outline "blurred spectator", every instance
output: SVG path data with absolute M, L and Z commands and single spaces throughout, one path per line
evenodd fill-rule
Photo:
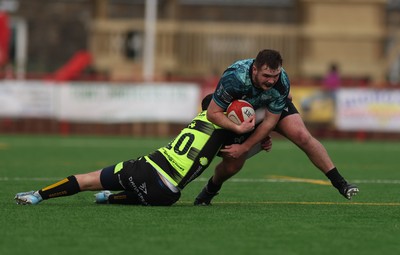
M 341 84 L 341 78 L 339 72 L 338 67 L 336 63 L 332 63 L 329 68 L 329 70 L 325 77 L 323 81 L 324 97 L 333 101 L 334 107 L 336 110 L 336 91 L 340 88 Z
M 324 76 L 323 84 L 323 88 L 328 91 L 334 92 L 335 91 L 339 88 L 341 84 L 341 80 L 337 65 L 336 63 L 332 63 L 330 66 L 329 70 L 325 77 Z
M 302 100 L 301 105 L 302 109 L 306 115 L 311 112 L 313 103 L 317 101 L 324 101 L 331 100 L 333 104 L 334 112 L 336 109 L 336 91 L 340 88 L 341 84 L 341 79 L 338 68 L 337 63 L 333 63 L 329 65 L 329 69 L 322 81 L 322 91 L 317 91 L 309 96 Z

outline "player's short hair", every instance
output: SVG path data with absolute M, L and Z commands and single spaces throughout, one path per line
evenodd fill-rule
M 213 95 L 214 94 L 208 94 L 208 95 L 204 97 L 201 104 L 203 112 L 205 109 L 206 111 L 212 99 Z
M 275 70 L 282 66 L 283 60 L 280 53 L 278 51 L 270 49 L 264 49 L 259 52 L 255 59 L 254 64 L 257 69 L 259 69 L 264 65 L 266 64 L 269 68 Z

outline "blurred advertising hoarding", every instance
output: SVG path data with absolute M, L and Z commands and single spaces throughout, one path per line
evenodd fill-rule
M 104 123 L 149 122 L 187 123 L 198 113 L 200 89 L 196 83 L 148 83 L 126 84 L 96 83 L 46 83 L 41 81 L 33 82 L 25 82 L 3 81 L 0 85 L 0 117 L 23 118 L 52 118 L 60 120 L 73 122 Z
M 0 82 L 0 117 L 11 118 L 47 118 L 73 122 L 92 123 L 160 122 L 179 123 L 187 123 L 199 112 L 201 89 L 196 83 L 133 83 L 128 84 L 95 82 L 91 83 L 57 83 L 38 81 L 20 81 L 6 80 Z M 344 131 L 357 131 L 400 132 L 400 90 L 361 88 L 342 88 L 337 91 L 335 97 L 325 93 L 318 87 L 294 86 L 291 90 L 293 101 L 306 123 L 330 125 Z
M 292 100 L 299 112 L 302 116 L 303 120 L 307 123 L 328 124 L 333 124 L 335 116 L 335 109 L 334 99 L 329 95 L 325 93 L 320 89 L 314 86 L 304 86 L 299 87 L 293 86 L 290 92 L 292 96 Z
M 394 132 L 400 132 L 400 90 L 363 89 L 342 89 L 337 92 L 337 104 L 336 125 L 338 129 L 354 131 L 358 130 L 371 131 Z
M 57 87 L 55 86 L 49 86 L 41 81 L 23 82 L 25 81 L 0 81 L 0 117 L 29 118 L 54 118 L 55 116 L 56 97 Z
M 293 101 L 300 113 L 304 121 L 309 124 L 327 124 L 335 127 L 339 130 L 346 131 L 362 131 L 385 132 L 400 132 L 400 90 L 386 89 L 360 88 L 343 88 L 336 91 L 335 94 L 330 94 L 315 86 L 303 87 L 291 87 L 291 93 L 293 97 Z
M 151 122 L 155 121 L 179 123 L 185 123 L 190 121 L 198 112 L 198 102 L 200 90 L 196 84 L 173 84 L 161 83 L 159 84 L 136 84 L 135 86 L 95 85 L 61 86 L 60 96 L 60 108 L 57 115 L 60 119 L 72 121 L 87 122 L 119 123 L 124 122 Z

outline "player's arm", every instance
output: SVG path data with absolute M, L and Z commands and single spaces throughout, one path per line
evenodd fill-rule
M 207 119 L 218 126 L 222 128 L 230 130 L 238 134 L 240 134 L 248 132 L 254 129 L 255 123 L 255 116 L 250 117 L 239 125 L 236 124 L 227 118 L 227 117 L 224 112 L 224 109 L 218 105 L 216 103 L 214 100 L 211 100 L 207 110 Z
M 281 114 L 276 114 L 266 111 L 265 116 L 263 120 L 253 133 L 244 143 L 240 144 L 234 144 L 225 146 L 224 149 L 221 149 L 221 152 L 227 153 L 229 157 L 237 158 L 246 153 L 254 146 L 258 143 L 262 142 L 270 133 L 274 128 L 279 120 Z

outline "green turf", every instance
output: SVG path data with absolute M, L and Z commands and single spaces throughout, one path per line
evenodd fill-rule
M 169 139 L 150 139 L 97 137 L 20 136 L 0 135 L 0 254 L 58 254 L 208 254 L 381 254 L 400 254 L 400 171 L 398 167 L 400 148 L 399 143 L 339 141 L 323 141 L 342 174 L 360 187 L 360 194 L 351 201 L 345 200 L 331 185 L 321 185 L 313 181 L 327 181 L 322 173 L 315 169 L 301 151 L 285 140 L 275 140 L 272 152 L 258 155 L 247 162 L 243 170 L 233 179 L 226 183 L 211 207 L 192 207 L 193 200 L 211 174 L 217 159 L 198 181 L 191 183 L 183 192 L 181 200 L 172 207 L 115 206 L 94 204 L 93 192 L 80 193 L 74 196 L 46 201 L 37 206 L 19 206 L 13 202 L 14 193 L 40 188 L 72 174 L 92 171 L 128 159 L 135 158 L 165 144 Z

